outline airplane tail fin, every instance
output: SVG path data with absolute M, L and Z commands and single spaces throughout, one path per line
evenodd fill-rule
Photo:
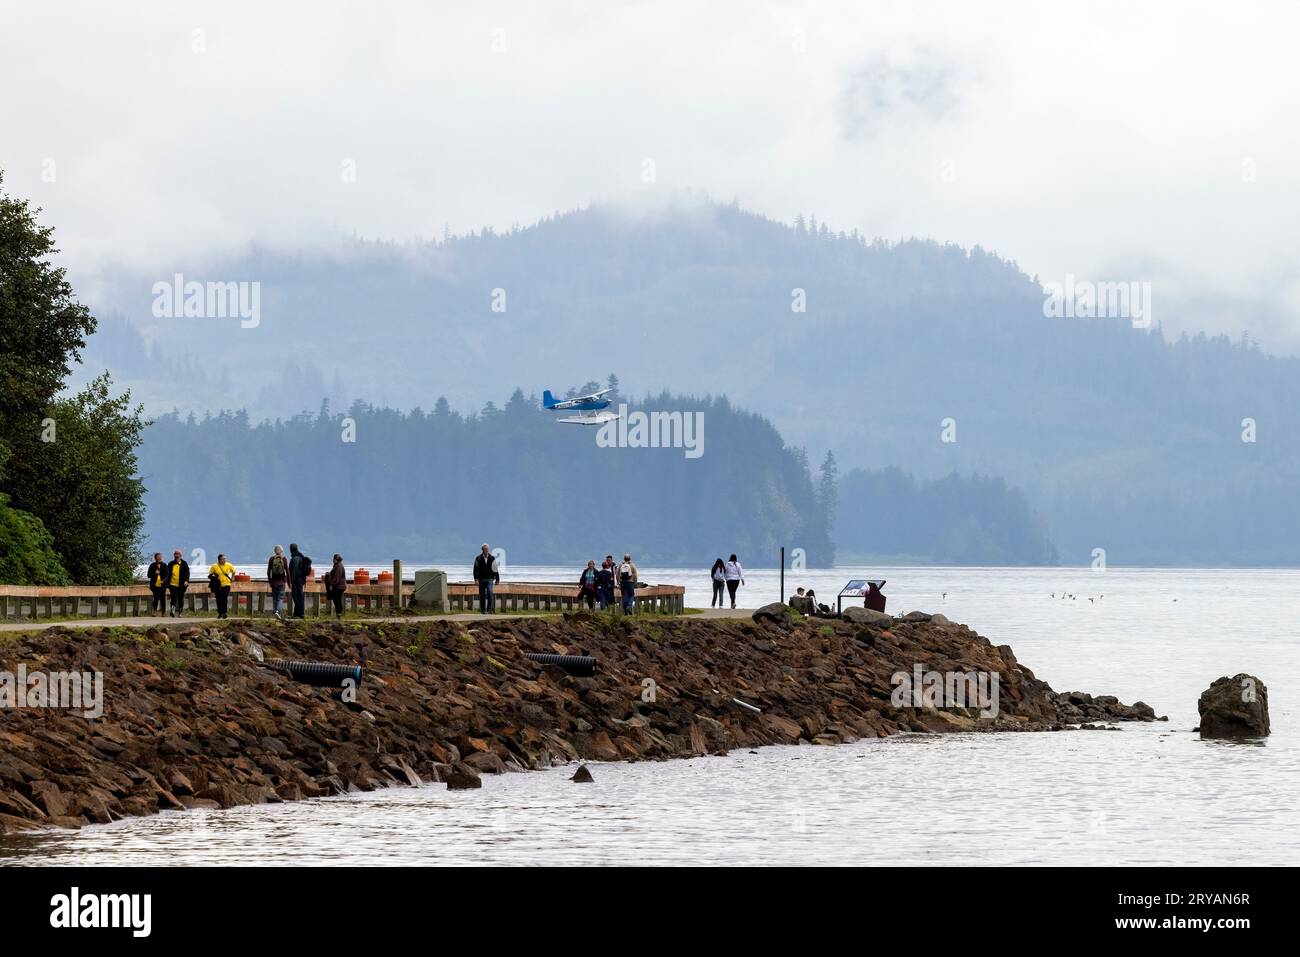
M 551 408 L 557 403 L 551 391 L 548 389 L 543 392 L 543 404 L 545 408 Z

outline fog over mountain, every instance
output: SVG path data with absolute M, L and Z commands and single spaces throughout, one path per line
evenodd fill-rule
M 1011 262 L 984 250 L 920 240 L 891 241 L 833 232 L 811 214 L 790 225 L 698 197 L 639 213 L 608 204 L 554 216 L 527 227 L 412 244 L 356 243 L 328 254 L 255 251 L 196 273 L 181 259 L 150 275 L 120 273 L 103 300 L 121 314 L 104 322 L 89 351 L 86 375 L 104 363 L 153 410 L 245 408 L 254 419 L 315 411 L 324 397 L 337 409 L 356 399 L 399 409 L 430 408 L 443 396 L 454 410 L 474 411 L 514 388 L 563 390 L 615 372 L 627 394 L 725 395 L 733 405 L 769 418 L 787 444 L 804 448 L 813 463 L 832 450 L 842 472 L 896 467 L 924 482 L 956 473 L 1000 479 L 1022 494 L 1066 564 L 1088 563 L 1099 548 L 1111 563 L 1292 564 L 1300 561 L 1300 520 L 1292 491 L 1300 472 L 1300 429 L 1292 427 L 1300 387 L 1296 359 L 1270 357 L 1247 339 L 1165 337 L 1159 308 L 1149 330 L 1123 318 L 1052 318 L 1045 315 L 1043 286 Z M 179 273 L 187 280 L 260 282 L 260 314 L 255 325 L 237 319 L 155 317 L 153 284 Z M 835 540 L 840 549 L 871 553 L 872 542 Z
M 251 243 L 282 249 L 331 247 L 340 234 L 409 240 L 492 226 L 497 232 L 600 199 L 655 202 L 676 190 L 700 189 L 786 222 L 812 210 L 838 228 L 891 237 L 921 236 L 997 250 L 1044 278 L 1140 279 L 1155 283 L 1167 329 L 1238 335 L 1245 329 L 1278 353 L 1300 349 L 1300 272 L 1295 261 L 1300 180 L 1293 161 L 1300 147 L 1300 76 L 1293 53 L 1300 8 L 1283 0 L 1233 4 L 1045 4 L 1024 0 L 715 4 L 661 0 L 607 4 L 387 4 L 255 3 L 66 0 L 57 4 L 7 4 L 0 53 L 10 86 L 36 92 L 8 98 L 0 158 L 10 188 L 47 210 L 79 292 L 95 300 L 122 264 L 154 273 L 170 257 L 184 259 L 191 272 Z

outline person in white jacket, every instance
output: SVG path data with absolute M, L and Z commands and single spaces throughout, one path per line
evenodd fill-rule
M 736 609 L 736 596 L 737 588 L 744 583 L 743 574 L 743 569 L 734 552 L 725 564 L 724 572 L 732 609 Z
M 711 602 L 711 607 L 723 608 L 726 578 L 725 571 L 725 562 L 719 556 L 712 567 L 710 574 L 713 592 Z

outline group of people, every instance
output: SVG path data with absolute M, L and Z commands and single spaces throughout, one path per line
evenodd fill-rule
M 737 589 L 744 584 L 744 574 L 742 565 L 738 560 L 737 555 L 733 553 L 727 561 L 717 557 L 711 569 L 712 594 L 711 607 L 723 608 L 724 590 L 729 597 L 731 609 L 736 609 Z
M 621 563 L 616 563 L 613 554 L 607 554 L 598 569 L 594 560 L 589 560 L 580 574 L 578 598 L 586 603 L 590 609 L 607 610 L 619 602 L 624 613 L 631 614 L 635 604 L 635 590 L 639 582 L 638 570 L 630 554 L 625 553 Z M 473 578 L 477 586 L 479 611 L 485 614 L 495 613 L 495 587 L 500 581 L 498 562 L 489 545 L 484 543 L 473 564 Z M 620 598 L 614 597 L 617 589 Z
M 587 561 L 579 576 L 577 597 L 591 609 L 607 610 L 620 603 L 623 613 L 631 614 L 635 605 L 635 591 L 640 581 L 637 567 L 630 553 L 625 553 L 621 562 L 617 562 L 612 554 L 607 554 L 599 567 L 594 559 Z M 713 594 L 711 605 L 722 609 L 724 600 L 729 600 L 731 609 L 736 609 L 737 591 L 744 583 L 744 569 L 734 552 L 728 560 L 716 559 L 711 571 Z M 484 543 L 473 564 L 473 577 L 478 589 L 479 613 L 493 613 L 495 609 L 494 588 L 501 581 L 497 560 L 488 544 Z
M 806 590 L 802 587 L 798 587 L 788 603 L 791 608 L 803 614 L 810 615 L 828 614 L 830 610 L 828 606 L 820 604 L 812 588 Z
M 626 614 L 631 614 L 635 606 L 635 590 L 639 582 L 639 574 L 630 554 L 625 553 L 622 562 L 616 565 L 612 554 L 606 555 L 600 568 L 596 567 L 594 560 L 589 560 L 580 574 L 578 597 L 594 610 L 598 604 L 601 611 L 615 606 L 615 588 L 618 588 L 622 611 Z
M 804 614 L 819 616 L 834 616 L 829 606 L 819 602 L 813 589 L 799 587 L 789 601 L 790 607 Z M 864 596 L 864 607 L 879 612 L 885 612 L 887 598 L 881 590 L 887 581 L 867 581 L 867 590 Z
M 291 544 L 287 556 L 280 545 L 275 546 L 267 564 L 267 580 L 272 597 L 274 617 L 285 621 L 286 591 L 290 594 L 290 616 L 296 620 L 305 618 L 305 585 L 313 576 L 312 559 L 299 550 L 298 544 Z M 179 617 L 184 611 L 184 598 L 190 582 L 190 568 L 180 549 L 173 551 L 173 560 L 164 564 L 162 552 L 156 552 L 146 574 L 152 596 L 151 615 Z M 208 588 L 215 595 L 218 619 L 228 618 L 229 598 L 237 571 L 222 553 L 208 570 Z M 327 596 L 333 606 L 335 617 L 341 619 L 343 612 L 343 597 L 347 587 L 347 577 L 342 556 L 336 553 L 330 570 L 323 578 Z

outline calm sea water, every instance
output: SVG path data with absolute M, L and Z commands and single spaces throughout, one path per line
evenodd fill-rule
M 68 832 L 0 838 L 0 864 L 340 863 L 351 864 L 1003 863 L 1008 864 L 1300 864 L 1300 724 L 1293 673 L 1300 662 L 1300 571 L 1238 570 L 848 568 L 787 575 L 788 587 L 811 584 L 827 603 L 849 577 L 885 577 L 890 611 L 938 610 L 1015 649 L 1020 660 L 1059 690 L 1079 689 L 1146 701 L 1171 720 L 1109 732 L 908 736 L 835 747 L 776 747 L 676 762 L 592 765 L 594 785 L 571 784 L 572 767 L 486 778 L 481 791 L 449 792 L 439 784 L 284 805 L 162 815 Z M 1197 696 L 1214 678 L 1243 671 L 1258 675 L 1269 688 L 1273 735 L 1261 743 L 1201 742 L 1195 733 Z M 643 568 L 645 580 L 687 584 L 689 606 L 707 607 L 710 595 L 706 571 Z M 778 597 L 777 572 L 750 571 L 741 604 L 754 607 Z M 567 581 L 576 568 L 514 567 L 506 579 Z

